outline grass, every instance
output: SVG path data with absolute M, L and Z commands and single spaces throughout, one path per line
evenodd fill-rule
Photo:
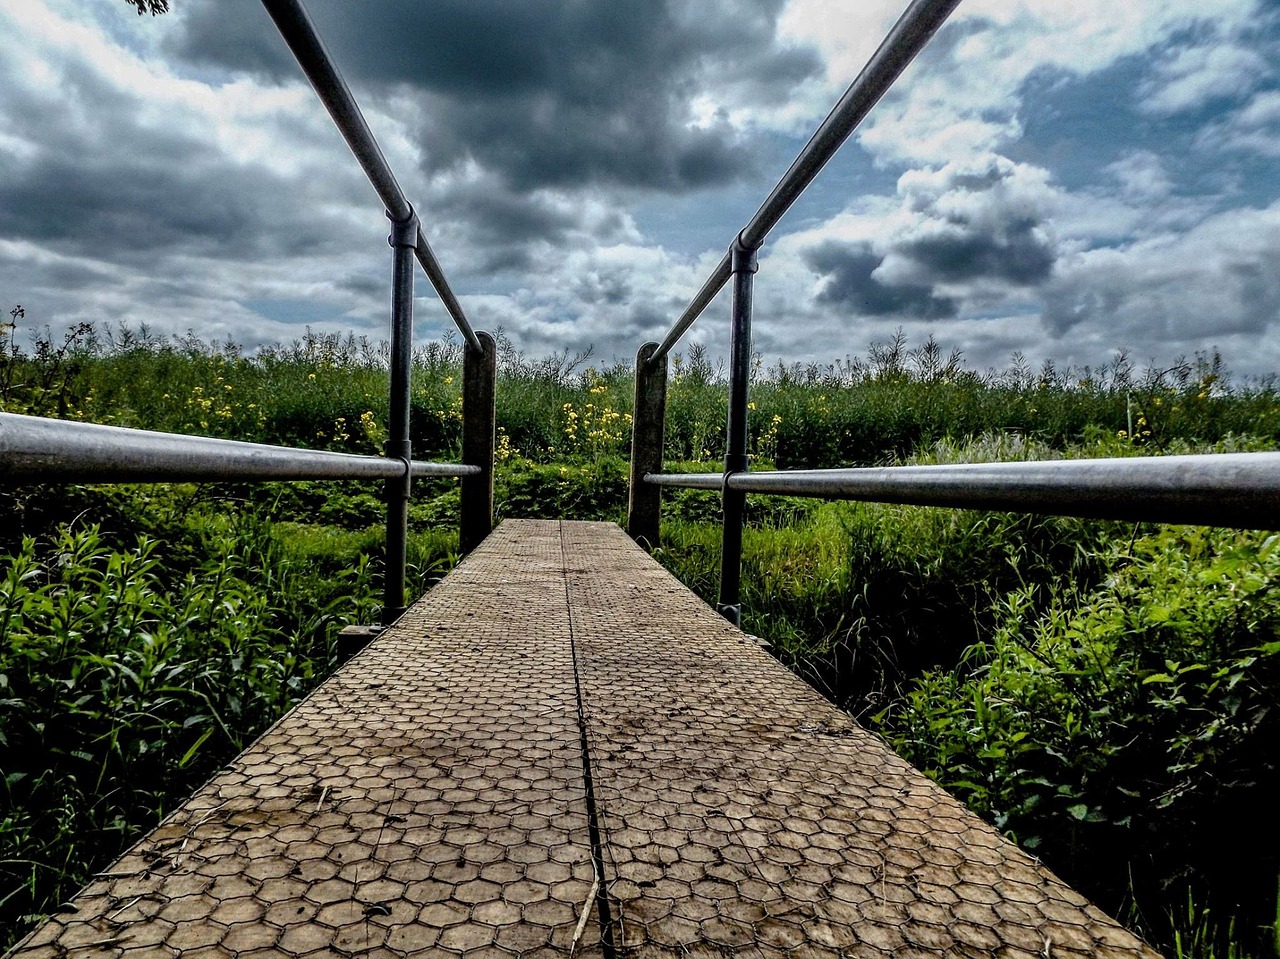
M 0 927 L 10 942 L 33 920 L 67 898 L 143 829 L 152 825 L 324 677 L 335 661 L 334 637 L 343 624 L 373 622 L 380 602 L 376 556 L 381 546 L 380 530 L 273 521 L 255 504 L 187 486 L 36 491 L 41 515 L 72 516 L 12 542 L 0 562 L 0 618 L 6 641 L 0 649 L 0 741 L 5 799 L 0 819 Z M 413 590 L 422 590 L 456 561 L 457 535 L 453 530 L 430 530 L 410 536 Z M 15 509 L 31 522 L 32 504 Z
M 1274 950 L 1275 878 L 1280 865 L 1270 800 L 1276 784 L 1276 546 L 1264 535 L 759 496 L 750 501 L 744 560 L 744 627 L 768 639 L 781 659 L 1112 911 L 1124 910 L 1175 956 L 1266 956 Z M 0 652 L 0 751 L 7 795 L 0 817 L 0 920 L 11 940 L 312 686 L 331 667 L 333 634 L 343 622 L 371 622 L 376 608 L 382 507 L 376 489 L 342 482 L 204 486 L 38 489 L 4 493 L 0 609 L 7 640 Z M 1144 373 L 1121 355 L 1099 370 L 1032 369 L 1017 358 L 1008 370 L 977 375 L 929 342 L 912 351 L 898 338 L 830 366 L 757 368 L 750 445 L 757 466 L 801 467 L 1270 449 L 1280 440 L 1280 398 L 1269 381 L 1235 384 L 1213 354 Z M 247 357 L 236 346 L 89 327 L 25 350 L 0 341 L 0 406 L 3 410 L 365 453 L 377 452 L 385 434 L 386 348 L 357 338 L 315 335 Z M 498 515 L 621 520 L 625 509 L 631 378 L 627 368 L 566 354 L 530 361 L 499 338 Z M 673 359 L 668 410 L 668 469 L 718 470 L 726 396 L 722 373 L 696 347 Z M 449 340 L 422 346 L 414 361 L 413 426 L 416 455 L 452 460 L 460 445 L 460 347 Z M 715 495 L 674 489 L 665 495 L 661 561 L 709 601 L 718 586 L 719 506 Z M 457 486 L 449 481 L 416 482 L 411 511 L 411 590 L 424 590 L 456 561 Z

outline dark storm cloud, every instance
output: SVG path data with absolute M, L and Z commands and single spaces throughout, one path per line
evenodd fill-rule
M 751 103 L 782 97 L 794 85 L 822 69 L 816 52 L 777 46 L 774 27 L 783 0 L 705 0 L 697 4 L 663 0 L 616 0 L 609 2 L 516 3 L 509 0 L 444 0 L 429 4 L 408 0 L 387 0 L 354 8 L 338 0 L 317 0 L 311 5 L 316 21 L 345 74 L 356 84 L 420 96 L 424 120 L 419 133 L 429 171 L 448 169 L 470 158 L 501 174 L 518 190 L 594 183 L 681 191 L 739 176 L 751 168 L 751 152 L 725 122 L 698 129 L 690 124 L 689 98 L 710 84 L 732 84 Z M 291 78 L 297 70 L 256 5 L 247 1 L 241 4 L 203 2 L 189 8 L 174 51 L 191 61 Z
M 973 231 L 964 223 L 957 230 L 914 240 L 898 247 L 898 252 L 913 261 L 925 273 L 944 283 L 986 278 L 1001 279 L 1020 286 L 1032 285 L 1042 282 L 1050 276 L 1056 257 L 1055 249 L 1038 234 L 1038 222 L 1029 218 L 1002 224 L 1003 228 L 997 236 Z
M 802 258 L 816 272 L 826 277 L 816 298 L 819 303 L 849 308 L 864 316 L 899 316 L 924 319 L 952 318 L 957 312 L 957 305 L 952 299 L 936 295 L 930 286 L 921 284 L 885 285 L 872 275 L 884 260 L 866 244 L 827 241 L 805 251 Z
M 800 253 L 805 264 L 824 278 L 814 302 L 849 309 L 864 316 L 894 316 L 904 319 L 943 319 L 959 316 L 963 304 L 971 307 L 977 298 L 1042 285 L 1052 277 L 1058 253 L 1047 219 L 1054 195 L 1044 171 L 992 155 L 975 162 L 909 171 L 898 180 L 903 205 L 884 235 L 856 242 L 831 238 L 814 243 Z
M 573 199 L 543 191 L 519 193 L 493 178 L 449 184 L 429 200 L 431 214 L 464 221 L 469 240 L 476 244 L 513 244 L 539 240 L 562 246 L 573 245 L 574 238 L 588 235 L 596 240 L 606 242 L 617 240 L 627 229 L 627 219 L 620 209 L 591 203 L 581 197 Z
M 25 148 L 21 155 L 1 156 L 6 174 L 0 179 L 0 237 L 33 241 L 59 252 L 118 263 L 151 261 L 160 253 L 215 255 L 221 258 L 293 255 L 334 248 L 345 232 L 335 213 L 307 208 L 307 183 L 290 181 L 265 166 L 237 161 L 213 149 L 204 131 L 185 127 L 180 118 L 163 127 L 139 117 L 138 103 L 129 91 L 103 82 L 101 76 L 72 63 L 61 72 L 56 89 L 37 92 L 13 83 L 2 122 L 21 134 Z M 301 130 L 285 119 L 282 134 L 303 143 Z M 50 123 L 50 103 L 66 108 Z M 334 178 L 338 193 L 347 185 L 342 178 Z
M 537 259 L 532 246 L 540 240 L 561 244 L 581 223 L 575 211 L 557 207 L 530 196 L 520 196 L 498 184 L 476 184 L 454 185 L 428 204 L 430 217 L 449 221 L 456 240 L 475 253 L 467 268 L 474 275 L 523 273 L 534 267 Z
M 471 250 L 465 269 L 470 275 L 520 274 L 550 266 L 540 260 L 552 249 L 559 256 L 570 250 L 618 241 L 626 235 L 627 218 L 617 209 L 579 197 L 571 198 L 541 190 L 520 194 L 495 177 L 488 177 L 475 181 L 451 182 L 429 195 L 424 205 L 426 221 L 446 225 L 449 247 Z
M 579 218 L 572 210 L 534 201 L 503 191 L 496 191 L 477 185 L 451 189 L 442 202 L 435 204 L 435 208 L 447 213 L 464 213 L 473 217 L 478 239 L 487 242 L 506 240 L 525 240 L 540 237 L 559 238 L 579 225 Z
M 229 256 L 292 255 L 319 251 L 328 244 L 322 222 L 298 216 L 286 198 L 289 188 L 258 172 L 249 177 L 228 164 L 189 165 L 177 168 L 139 166 L 123 156 L 88 169 L 66 158 L 45 155 L 35 163 L 0 180 L 0 236 L 31 240 L 63 252 L 122 262 L 148 258 L 159 252 Z M 291 220 L 297 229 L 272 233 L 267 228 Z M 219 181 L 220 189 L 208 189 L 212 181 Z
M 208 2 L 178 5 L 171 15 L 180 19 L 182 28 L 177 34 L 167 34 L 165 44 L 169 53 L 195 64 L 257 74 L 276 79 L 297 75 L 298 67 L 261 3 L 248 0 L 222 3 Z

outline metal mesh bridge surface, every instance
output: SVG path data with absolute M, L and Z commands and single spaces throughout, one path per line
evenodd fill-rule
M 763 957 L 1156 957 L 1154 952 L 973 815 L 704 605 L 610 523 L 507 521 L 438 586 L 15 950 L 24 959 L 40 957 L 494 956 Z

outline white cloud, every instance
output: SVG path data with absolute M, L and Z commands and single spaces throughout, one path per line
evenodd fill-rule
M 1198 145 L 1206 149 L 1218 149 L 1244 152 L 1263 157 L 1280 158 L 1280 90 L 1266 90 L 1256 94 L 1242 107 L 1202 130 L 1197 138 Z
M 989 167 L 955 164 L 912 171 L 900 178 L 896 203 L 882 197 L 863 201 L 820 225 L 781 237 L 764 259 L 757 283 L 757 346 L 768 355 L 824 362 L 903 327 L 915 343 L 932 334 L 947 347 L 961 346 L 976 367 L 1005 364 L 1012 350 L 1073 365 L 1097 364 L 1122 346 L 1164 362 L 1219 344 L 1237 370 L 1256 374 L 1280 368 L 1280 275 L 1274 268 L 1275 251 L 1280 248 L 1280 200 L 1262 209 L 1243 208 L 1212 213 L 1204 197 L 1182 200 L 1164 195 L 1157 163 L 1149 156 L 1131 155 L 1109 172 L 1122 183 L 1137 180 L 1122 194 L 1071 194 L 1054 185 L 1042 169 L 993 157 Z M 848 249 L 863 271 L 861 288 L 844 279 L 856 291 L 873 282 L 907 294 L 861 310 L 856 299 L 831 298 L 806 251 Z M 1026 277 L 1039 280 L 1024 287 L 1015 262 L 1002 268 L 969 253 L 1002 255 L 1001 235 L 1031 244 L 1037 236 L 1054 258 L 1051 273 L 1039 261 Z M 1105 204 L 1117 236 L 1102 241 L 1088 209 Z M 923 320 L 932 302 L 924 293 L 954 301 L 954 313 Z M 806 330 L 801 342 L 794 339 L 794 329 Z M 921 242 L 932 260 L 920 260 Z M 965 266 L 981 266 L 968 276 Z
M 1124 246 L 1086 250 L 1064 258 L 1046 297 L 1045 324 L 1063 346 L 1078 338 L 1110 337 L 1113 346 L 1144 344 L 1166 355 L 1193 351 L 1228 336 L 1254 337 L 1272 361 L 1280 351 L 1268 347 L 1280 325 L 1280 274 L 1274 268 L 1275 250 L 1280 249 L 1280 205 L 1280 201 L 1262 209 L 1237 209 L 1214 215 L 1186 232 L 1149 238 Z M 1240 361 L 1258 370 L 1258 355 L 1239 356 Z
M 1151 76 L 1140 86 L 1141 106 L 1145 112 L 1165 116 L 1197 109 L 1218 98 L 1244 96 L 1271 72 L 1271 67 L 1257 51 L 1234 42 L 1224 42 L 1215 37 L 1214 42 L 1175 50 L 1153 70 Z
M 1168 196 L 1173 188 L 1162 158 L 1150 150 L 1135 150 L 1127 153 L 1119 160 L 1107 166 L 1105 171 L 1114 177 L 1125 197 L 1140 201 L 1160 200 Z
M 1020 87 L 1037 71 L 1051 70 L 1083 76 L 1115 64 L 1120 58 L 1139 54 L 1166 40 L 1172 32 L 1211 18 L 1228 31 L 1247 22 L 1256 5 L 1253 0 L 1170 0 L 1166 3 L 1116 4 L 1107 0 L 1082 0 L 1068 4 L 1053 0 L 974 0 L 958 8 L 949 39 L 944 35 L 876 109 L 860 134 L 860 143 L 883 162 L 938 164 L 970 154 L 999 151 L 1022 134 Z

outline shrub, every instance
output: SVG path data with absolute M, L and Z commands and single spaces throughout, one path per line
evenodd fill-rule
M 1280 683 L 1280 536 L 1173 526 L 1107 550 L 1108 580 L 1094 589 L 1057 588 L 1047 599 L 1039 586 L 1013 590 L 1000 602 L 995 633 L 970 647 L 959 667 L 932 671 L 919 678 L 908 695 L 877 718 L 896 749 L 1025 846 L 1036 850 L 1085 890 L 1114 904 L 1133 884 L 1139 895 L 1180 883 L 1211 889 L 1220 909 L 1267 917 L 1280 855 L 1280 831 L 1270 801 L 1280 783 L 1280 720 L 1276 692 Z

